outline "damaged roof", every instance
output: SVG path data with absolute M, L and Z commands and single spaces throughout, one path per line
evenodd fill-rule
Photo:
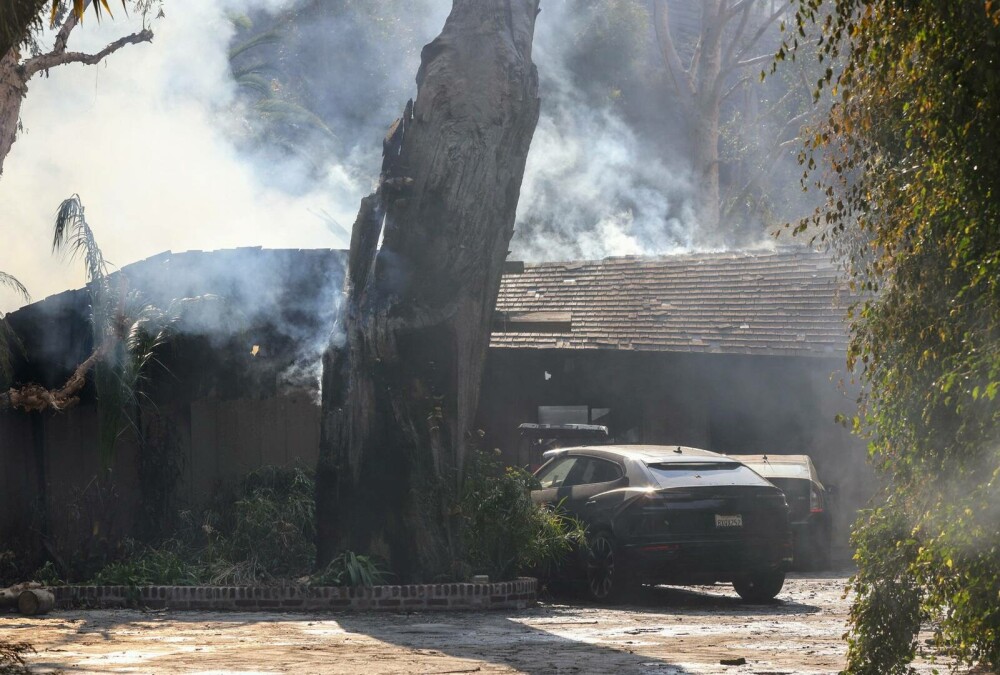
M 829 256 L 799 246 L 767 251 L 686 254 L 651 258 L 623 257 L 595 261 L 526 263 L 522 273 L 506 273 L 501 283 L 491 348 L 602 349 L 773 355 L 842 356 L 848 344 L 844 297 L 848 294 Z

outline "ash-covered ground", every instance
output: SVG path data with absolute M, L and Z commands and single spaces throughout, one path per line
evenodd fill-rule
M 94 611 L 57 612 L 37 619 L 8 615 L 0 616 L 0 638 L 32 641 L 37 651 L 29 664 L 39 672 L 55 669 L 76 673 L 540 673 L 768 674 L 836 673 L 844 666 L 846 622 L 850 598 L 844 595 L 849 576 L 845 573 L 818 575 L 792 575 L 774 605 L 744 605 L 729 586 L 649 589 L 638 602 L 615 607 L 594 606 L 571 599 L 555 599 L 520 612 L 320 614 Z M 915 664 L 919 673 L 947 667 L 946 659 L 933 663 L 925 658 Z M 742 659 L 742 665 L 724 665 Z

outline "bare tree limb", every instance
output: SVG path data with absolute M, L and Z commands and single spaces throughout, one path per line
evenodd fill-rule
M 52 53 L 65 53 L 69 36 L 72 31 L 79 23 L 79 18 L 75 11 L 70 11 L 63 24 L 57 34 L 52 51 Z
M 25 79 L 29 78 L 39 71 L 68 63 L 81 63 L 89 65 L 97 64 L 106 57 L 128 44 L 137 44 L 143 42 L 151 42 L 153 37 L 152 31 L 148 29 L 143 30 L 123 37 L 111 43 L 95 54 L 89 54 L 77 52 L 52 51 L 27 60 L 24 64 Z
M 740 69 L 752 66 L 761 63 L 772 61 L 774 58 L 774 54 L 763 54 L 763 55 L 740 61 L 734 64 L 734 69 Z
M 728 9 L 726 18 L 728 20 L 733 18 L 753 5 L 756 0 L 741 0 Z
M 656 0 L 654 4 L 654 25 L 662 55 L 674 84 L 675 88 L 681 95 L 682 104 L 687 108 L 691 108 L 696 91 L 695 83 L 689 70 L 684 68 L 671 35 L 667 0 Z
M 722 60 L 722 71 L 731 71 L 734 60 L 733 57 L 735 50 L 741 39 L 748 23 L 752 7 L 752 2 L 744 1 L 742 4 L 743 8 L 738 25 L 727 46 L 726 51 Z M 727 22 L 737 15 L 733 14 L 728 14 L 726 20 Z
M 750 39 L 743 44 L 740 52 L 737 57 L 738 60 L 743 59 L 746 54 L 750 51 L 767 31 L 768 28 L 784 14 L 788 11 L 784 4 L 779 4 L 778 10 L 776 10 L 761 23 L 758 29 Z
M 772 175 L 777 165 L 777 160 L 783 151 L 799 142 L 797 136 L 781 142 L 776 142 L 760 165 L 759 170 L 755 171 L 753 177 L 745 183 L 738 193 L 736 197 L 731 200 L 727 199 L 729 205 L 725 214 L 726 219 L 732 218 L 739 204 L 749 196 L 754 187 L 762 183 Z M 802 123 L 811 115 L 813 111 L 807 111 L 788 120 L 776 135 L 776 139 L 780 139 L 793 127 Z
M 743 86 L 749 83 L 751 79 L 751 75 L 745 75 L 732 84 L 729 88 L 720 98 L 720 103 L 725 100 Z

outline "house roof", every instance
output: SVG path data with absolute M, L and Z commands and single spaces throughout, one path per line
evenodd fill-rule
M 651 258 L 628 257 L 591 261 L 510 264 L 502 280 L 491 342 L 493 348 L 546 349 L 588 349 L 843 357 L 847 339 L 844 311 L 836 302 L 844 290 L 828 257 L 799 247 L 761 252 L 704 253 Z M 344 252 L 332 250 L 278 250 L 244 248 L 209 252 L 164 253 L 123 268 L 132 288 L 142 289 L 145 300 L 165 306 L 173 299 L 213 293 L 240 309 L 247 326 L 275 326 L 282 340 L 322 345 L 335 319 L 346 261 Z M 31 352 L 34 364 L 51 364 L 56 370 L 45 376 L 33 373 L 31 379 L 56 383 L 88 353 L 90 329 L 87 320 L 87 294 L 83 289 L 62 293 L 7 315 Z M 211 312 L 191 329 L 211 332 Z M 52 321 L 60 321 L 60 331 L 49 330 Z M 281 341 L 268 333 L 270 342 Z
M 844 306 L 837 300 L 847 292 L 828 256 L 798 246 L 769 251 L 689 254 L 651 258 L 629 257 L 591 261 L 525 264 L 523 273 L 507 273 L 501 282 L 491 347 L 542 349 L 603 349 L 772 355 L 841 356 L 846 349 L 847 335 Z

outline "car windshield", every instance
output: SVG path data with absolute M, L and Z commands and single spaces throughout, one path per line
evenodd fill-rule
M 767 485 L 766 481 L 742 464 L 734 462 L 680 462 L 675 463 L 651 463 L 647 465 L 660 487 L 688 486 L 701 484 L 708 485 L 730 485 L 734 484 L 749 485 Z

